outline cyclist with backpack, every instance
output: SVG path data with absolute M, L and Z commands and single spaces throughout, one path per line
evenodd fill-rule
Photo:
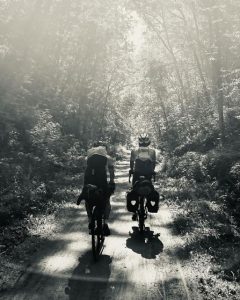
M 147 200 L 147 204 L 149 212 L 157 212 L 158 208 L 159 200 L 159 194 L 154 188 L 152 184 L 152 179 L 155 175 L 156 157 L 156 153 L 155 149 L 150 148 L 149 146 L 151 142 L 147 134 L 143 134 L 138 137 L 139 143 L 139 148 L 131 151 L 130 162 L 129 179 L 133 175 L 132 185 L 132 189 L 127 193 L 127 207 L 129 211 L 133 213 L 132 219 L 135 221 L 137 217 L 135 207 L 131 205 L 131 201 L 137 199 L 137 196 L 134 188 L 142 176 L 149 181 L 152 186 L 153 190 Z M 154 207 L 151 205 L 151 201 L 155 202 Z
M 92 185 L 97 187 L 101 192 L 101 197 L 97 200 L 103 201 L 104 209 L 104 217 L 106 221 L 109 217 L 111 209 L 110 201 L 110 197 L 113 193 L 115 189 L 114 174 L 114 162 L 112 158 L 108 155 L 107 150 L 106 144 L 100 141 L 94 143 L 92 148 L 87 151 L 87 166 L 85 170 L 84 177 L 84 184 L 82 192 L 78 198 L 77 205 L 84 199 L 89 223 L 89 229 L 91 229 L 92 207 L 89 197 L 89 190 L 85 187 L 88 185 Z M 104 232 L 105 236 L 110 235 L 110 230 L 107 223 L 105 221 L 104 226 Z M 108 172 L 109 174 L 109 184 L 108 181 Z
M 133 186 L 137 179 L 138 181 L 140 176 L 145 176 L 146 178 L 151 180 L 151 179 L 154 174 L 154 172 L 156 164 L 156 153 L 155 149 L 150 148 L 149 146 L 151 142 L 147 134 L 144 134 L 139 136 L 139 148 L 131 151 L 130 162 L 130 168 L 129 175 L 133 173 L 133 182 L 132 180 Z

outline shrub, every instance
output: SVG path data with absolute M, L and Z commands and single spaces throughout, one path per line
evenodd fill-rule
M 230 172 L 232 167 L 239 158 L 240 154 L 238 152 L 232 151 L 211 151 L 205 158 L 203 162 L 203 166 L 204 165 L 211 180 L 215 180 L 216 179 L 221 186 L 226 185 L 231 185 L 232 183 L 232 179 L 230 175 Z
M 198 182 L 202 182 L 206 180 L 207 176 L 206 169 L 202 162 L 205 158 L 205 156 L 199 153 L 195 152 L 189 152 L 187 153 L 181 157 L 177 157 L 171 158 L 170 162 L 166 163 L 166 169 L 168 176 L 178 178 L 185 177 L 188 179 L 193 179 L 197 181 Z

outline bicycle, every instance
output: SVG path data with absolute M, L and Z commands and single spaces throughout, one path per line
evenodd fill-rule
M 104 241 L 105 240 L 104 231 L 105 218 L 104 217 L 104 200 L 106 196 L 102 189 L 98 188 L 96 185 L 88 184 L 85 186 L 85 190 L 87 201 L 87 203 L 90 210 L 91 208 L 91 221 L 89 231 L 90 236 L 91 234 L 92 248 L 92 252 L 94 260 L 97 261 L 101 253 L 102 253 Z
M 155 181 L 155 173 L 153 173 L 150 179 L 145 176 L 139 176 L 139 180 L 134 183 L 133 188 L 133 192 L 136 193 L 137 197 L 135 205 L 133 205 L 133 212 L 137 214 L 137 216 L 139 231 L 142 235 L 145 229 L 145 221 L 147 218 L 148 214 L 148 210 L 151 209 L 151 204 L 148 200 L 147 197 L 155 190 L 151 181 L 152 177 L 154 178 L 154 183 Z M 131 177 L 133 173 L 129 172 L 129 184 L 131 181 Z M 149 212 L 155 212 L 156 208 L 153 210 Z

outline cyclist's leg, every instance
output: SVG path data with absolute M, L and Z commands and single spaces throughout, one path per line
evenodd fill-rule
M 107 197 L 105 201 L 104 215 L 104 219 L 106 220 L 110 218 L 109 217 L 111 210 L 110 197 Z
M 110 198 L 108 195 L 105 199 L 104 208 L 104 226 L 103 231 L 104 229 L 104 235 L 108 236 L 109 234 L 110 236 L 110 230 L 106 221 L 107 219 L 108 221 L 111 210 Z
M 85 202 L 85 206 L 88 217 L 88 221 L 89 225 L 88 226 L 90 230 L 90 226 L 92 219 L 92 206 L 90 205 L 89 204 L 86 200 Z

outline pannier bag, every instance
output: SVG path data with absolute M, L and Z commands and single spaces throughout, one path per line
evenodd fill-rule
M 127 205 L 127 209 L 128 211 L 133 213 L 137 211 L 138 207 L 138 194 L 136 194 L 136 192 L 132 189 L 128 191 L 126 195 Z
M 153 190 L 147 197 L 147 205 L 146 203 L 147 208 L 150 213 L 157 213 L 159 209 L 159 193 L 155 190 Z
M 154 190 L 154 188 L 151 182 L 152 181 L 146 180 L 140 180 L 142 181 L 138 181 L 134 184 L 133 189 L 137 195 L 142 196 L 147 196 L 151 194 Z

